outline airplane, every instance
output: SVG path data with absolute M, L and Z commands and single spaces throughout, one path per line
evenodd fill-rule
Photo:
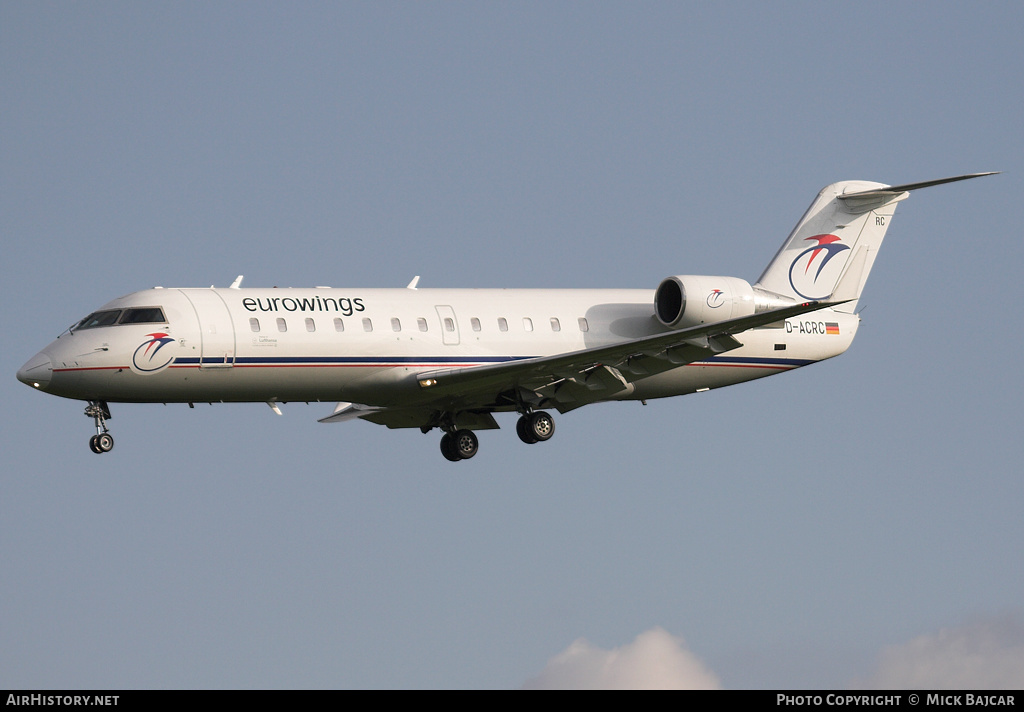
M 474 457 L 480 447 L 475 431 L 499 428 L 494 413 L 518 412 L 517 435 L 530 445 L 551 439 L 556 426 L 549 409 L 564 413 L 592 403 L 617 400 L 639 401 L 701 392 L 793 370 L 839 355 L 850 346 L 860 324 L 856 306 L 898 203 L 918 189 L 995 174 L 988 172 L 893 186 L 867 181 L 841 181 L 823 188 L 755 284 L 724 276 L 676 275 L 663 279 L 655 290 L 419 289 L 417 276 L 406 288 L 379 289 L 295 288 L 241 289 L 241 275 L 227 288 L 153 288 L 114 299 L 67 329 L 20 368 L 16 378 L 36 390 L 88 403 L 84 413 L 93 419 L 96 433 L 88 440 L 92 452 L 105 453 L 113 449 L 109 403 L 264 402 L 280 415 L 279 403 L 337 401 L 334 411 L 319 421 L 329 423 L 360 419 L 394 428 L 441 429 L 441 454 L 453 463 Z

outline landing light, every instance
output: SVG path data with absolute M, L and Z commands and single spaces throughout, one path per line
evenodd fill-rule
M 423 379 L 419 380 L 420 387 L 426 388 L 437 384 L 437 380 L 432 378 Z

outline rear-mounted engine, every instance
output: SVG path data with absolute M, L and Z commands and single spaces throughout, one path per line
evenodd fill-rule
M 752 287 L 744 280 L 732 277 L 684 275 L 670 277 L 663 280 L 657 289 L 654 302 L 656 316 L 663 325 L 677 329 L 755 314 L 755 296 Z

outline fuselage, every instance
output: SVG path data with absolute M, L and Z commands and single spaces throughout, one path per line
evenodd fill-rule
M 113 402 L 231 402 L 350 401 L 375 406 L 413 405 L 424 396 L 415 381 L 418 374 L 437 369 L 460 368 L 567 353 L 668 332 L 654 315 L 654 290 L 376 289 L 291 288 L 255 289 L 197 289 L 153 288 L 112 300 L 48 345 L 18 372 L 18 379 L 48 393 L 74 399 Z M 826 309 L 741 334 L 742 348 L 636 381 L 628 392 L 614 394 L 610 399 L 653 399 L 720 387 L 786 371 L 840 354 L 850 345 L 860 320 L 854 315 Z
M 664 278 L 655 290 L 567 290 L 415 289 L 418 277 L 405 289 L 240 289 L 241 275 L 228 289 L 149 289 L 111 301 L 59 336 L 18 370 L 19 381 L 54 395 L 88 401 L 85 411 L 97 428 L 89 443 L 95 453 L 110 452 L 114 441 L 106 426 L 110 402 L 253 402 L 338 401 L 334 411 L 320 422 L 342 422 L 356 418 L 393 428 L 442 429 L 441 453 L 453 462 L 474 458 L 479 445 L 474 431 L 499 428 L 493 413 L 517 411 L 516 433 L 525 444 L 550 440 L 556 426 L 547 408 L 564 413 L 597 401 L 655 399 L 714 389 L 787 371 L 844 353 L 858 329 L 857 304 L 897 207 L 914 190 L 992 174 L 982 173 L 893 186 L 867 181 L 839 181 L 823 188 L 754 284 L 735 277 L 677 274 Z

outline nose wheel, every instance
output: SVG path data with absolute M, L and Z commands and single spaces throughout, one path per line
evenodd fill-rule
M 114 439 L 107 429 L 106 421 L 112 417 L 106 402 L 102 401 L 90 401 L 85 410 L 85 415 L 94 419 L 96 430 L 96 434 L 91 437 L 89 441 L 90 448 L 94 453 L 101 454 L 111 451 L 114 446 Z
M 114 444 L 113 437 L 108 433 L 104 433 L 92 436 L 89 441 L 90 449 L 97 454 L 101 454 L 112 450 Z

